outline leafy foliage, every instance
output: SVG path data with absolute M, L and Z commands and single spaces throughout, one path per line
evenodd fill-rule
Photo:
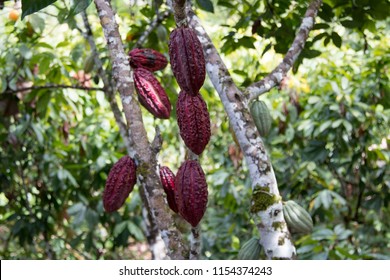
M 59 258 L 76 259 L 149 258 L 140 195 L 136 187 L 120 211 L 111 215 L 104 214 L 101 197 L 107 175 L 112 164 L 126 153 L 110 108 L 103 92 L 89 89 L 103 85 L 94 65 L 86 67 L 92 55 L 89 46 L 79 31 L 83 26 L 78 12 L 86 8 L 91 1 L 76 1 L 69 7 L 59 1 L 22 1 L 24 21 L 12 22 L 2 13 L 0 21 L 5 27 L 1 34 L 0 59 L 0 193 L 0 256 L 7 259 L 29 258 L 36 259 Z M 272 130 L 265 141 L 270 152 L 282 196 L 297 201 L 311 213 L 315 225 L 313 235 L 294 235 L 300 259 L 388 259 L 390 223 L 387 218 L 390 213 L 389 134 L 390 104 L 388 39 L 386 33 L 388 1 L 349 1 L 325 0 L 318 17 L 318 21 L 294 70 L 299 71 L 288 76 L 278 90 L 274 90 L 261 97 L 267 104 L 273 118 Z M 237 83 L 244 87 L 266 75 L 279 62 L 293 40 L 308 1 L 229 1 L 197 1 L 197 10 Z M 201 160 L 209 186 L 209 202 L 205 217 L 202 221 L 203 255 L 210 259 L 235 259 L 243 243 L 257 234 L 249 213 L 251 192 L 249 176 L 240 151 L 235 142 L 220 101 L 208 80 L 201 92 L 207 103 L 212 121 L 212 138 Z M 131 49 L 148 26 L 157 9 L 146 1 L 140 1 L 129 10 L 121 1 L 112 1 L 120 21 L 120 30 L 127 49 Z M 180 139 L 173 108 L 172 120 L 156 120 L 144 109 L 144 123 L 151 138 L 157 124 L 161 129 L 163 140 L 159 161 L 176 172 L 183 160 L 184 146 Z M 149 35 L 143 47 L 150 47 L 167 54 L 168 32 L 174 28 L 173 17 L 168 17 Z M 97 22 L 96 12 L 91 5 L 87 10 L 93 29 L 100 56 L 108 73 L 110 69 L 102 33 Z M 166 89 L 172 104 L 176 104 L 178 87 L 169 68 L 155 74 Z M 87 90 L 64 89 L 54 85 L 76 85 Z M 167 8 L 161 3 L 157 7 L 162 11 Z M 4 12 L 14 8 L 5 6 Z

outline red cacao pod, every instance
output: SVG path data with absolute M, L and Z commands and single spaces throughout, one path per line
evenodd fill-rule
M 151 113 L 158 118 L 164 119 L 168 119 L 170 115 L 171 109 L 171 104 L 167 95 L 165 91 L 159 82 L 150 71 L 142 68 L 134 68 L 134 82 L 138 93 L 138 97 L 141 104 Z
M 124 156 L 115 163 L 111 169 L 108 176 L 106 183 L 105 189 L 103 193 L 103 205 L 106 212 L 112 212 L 118 210 L 124 203 L 126 199 L 130 193 L 133 189 L 136 182 L 136 165 L 133 159 L 128 156 Z
M 166 67 L 168 63 L 168 62 L 165 56 L 156 50 L 144 48 L 146 49 L 139 49 L 137 48 L 132 50 L 128 53 L 130 58 L 130 65 L 134 68 L 136 68 L 141 67 L 153 72 L 156 71 L 160 70 Z
M 177 173 L 175 181 L 175 198 L 179 213 L 182 217 L 194 227 L 197 226 L 205 213 L 208 199 L 208 190 L 205 175 L 199 163 L 194 160 L 187 160 L 182 164 Z
M 172 31 L 170 35 L 169 48 L 169 53 L 172 71 L 181 89 L 193 95 L 197 95 L 205 80 L 205 60 L 203 52 L 202 45 L 193 29 L 186 27 L 178 28 Z
M 200 94 L 193 96 L 183 91 L 179 95 L 176 108 L 177 117 L 178 125 L 180 130 L 180 134 L 186 145 L 192 152 L 198 155 L 203 152 L 210 139 L 211 134 L 210 127 L 210 119 L 209 114 L 207 110 L 207 106 L 205 102 Z
M 167 201 L 170 208 L 172 210 L 177 213 L 178 213 L 178 209 L 175 200 L 175 175 L 168 167 L 164 166 L 162 168 L 161 166 L 159 173 L 160 173 L 160 177 L 163 188 L 167 196 Z

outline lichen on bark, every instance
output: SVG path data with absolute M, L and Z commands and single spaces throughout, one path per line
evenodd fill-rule
M 272 205 L 280 201 L 281 197 L 278 195 L 271 193 L 269 187 L 264 187 L 256 186 L 253 191 L 252 196 L 252 203 L 250 211 L 254 214 L 258 213 L 260 211 L 265 211 Z

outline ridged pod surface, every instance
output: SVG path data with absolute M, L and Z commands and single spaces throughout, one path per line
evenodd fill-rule
M 250 111 L 256 126 L 259 132 L 262 137 L 267 136 L 271 128 L 272 123 L 272 119 L 269 111 L 264 101 L 260 100 L 255 100 L 251 105 L 250 107 Z
M 253 237 L 252 238 L 243 244 L 238 254 L 238 259 L 241 260 L 259 260 L 261 251 L 261 246 L 259 240 L 259 238 Z
M 177 28 L 170 33 L 169 52 L 171 67 L 174 75 L 181 89 L 193 95 L 197 95 L 205 80 L 205 76 L 206 72 L 205 67 L 205 60 L 203 52 L 202 45 L 193 29 L 186 27 L 180 27 L 182 28 Z
M 194 227 L 197 226 L 205 213 L 208 199 L 208 190 L 205 175 L 199 163 L 194 160 L 186 160 L 178 170 L 175 181 L 175 198 L 179 213 L 184 219 Z
M 103 194 L 103 205 L 106 212 L 112 212 L 118 210 L 124 203 L 126 199 L 130 193 L 133 189 L 136 182 L 136 165 L 133 159 L 128 156 L 124 156 L 115 163 L 111 169 L 108 176 Z
M 177 205 L 175 201 L 175 176 L 173 172 L 168 168 L 170 167 L 162 166 L 159 171 L 160 175 L 160 179 L 164 190 L 167 196 L 167 201 L 170 208 L 172 210 L 178 214 L 178 210 Z
M 167 95 L 165 91 L 159 82 L 150 71 L 142 68 L 134 68 L 134 83 L 138 93 L 138 97 L 141 104 L 151 113 L 157 118 L 166 119 L 170 117 L 171 108 L 171 104 Z
M 168 63 L 168 62 L 165 56 L 159 52 L 155 50 L 146 48 L 143 49 L 135 48 L 128 53 L 130 58 L 130 65 L 134 68 L 136 68 L 141 67 L 153 72 L 156 71 L 160 70 L 166 67 Z
M 283 213 L 288 227 L 291 232 L 308 234 L 312 232 L 313 228 L 313 222 L 311 217 L 309 213 L 302 207 L 294 201 L 290 200 L 285 202 L 284 201 L 283 209 Z
M 178 125 L 180 130 L 180 134 L 187 147 L 194 153 L 198 155 L 202 153 L 209 141 L 211 136 L 210 123 L 210 118 L 209 114 L 207 110 L 207 106 L 205 102 L 200 94 L 194 96 L 185 92 L 186 91 L 181 91 L 179 95 L 176 107 L 177 119 Z

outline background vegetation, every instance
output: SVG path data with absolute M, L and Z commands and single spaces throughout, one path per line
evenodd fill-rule
M 81 33 L 84 27 L 76 4 L 91 1 L 59 1 L 39 12 L 22 18 L 10 16 L 12 12 L 22 13 L 13 1 L 6 1 L 0 12 L 0 197 L 0 257 L 6 259 L 137 259 L 150 258 L 145 235 L 141 201 L 137 187 L 131 194 L 125 204 L 116 214 L 105 214 L 101 197 L 107 175 L 113 163 L 127 152 L 109 105 L 102 90 L 102 83 L 91 60 L 90 46 Z M 355 1 L 329 0 L 324 2 L 309 40 L 294 69 L 278 88 L 261 97 L 270 108 L 273 120 L 272 132 L 265 140 L 270 153 L 283 199 L 293 199 L 309 210 L 316 225 L 311 235 L 294 236 L 299 259 L 390 259 L 390 130 L 389 35 L 388 1 Z M 237 83 L 243 87 L 263 77 L 278 64 L 291 43 L 306 7 L 306 1 L 218 1 L 194 1 L 197 12 Z M 209 186 L 209 200 L 207 212 L 202 222 L 203 257 L 209 259 L 235 259 L 241 244 L 252 237 L 256 232 L 249 215 L 251 187 L 242 155 L 231 134 L 225 112 L 212 85 L 206 80 L 202 93 L 208 105 L 212 121 L 212 138 L 201 160 Z M 169 9 L 158 1 L 112 1 L 117 13 L 123 40 L 129 51 L 148 27 L 157 12 Z M 176 171 L 183 159 L 184 146 L 179 136 L 174 111 L 170 120 L 155 119 L 143 108 L 144 123 L 152 138 L 156 124 L 161 129 L 163 140 L 159 161 Z M 142 47 L 152 47 L 167 55 L 169 33 L 175 26 L 172 14 L 163 20 L 148 37 Z M 105 69 L 110 69 L 107 50 L 94 5 L 86 9 Z M 169 67 L 157 74 L 174 106 L 179 89 Z

